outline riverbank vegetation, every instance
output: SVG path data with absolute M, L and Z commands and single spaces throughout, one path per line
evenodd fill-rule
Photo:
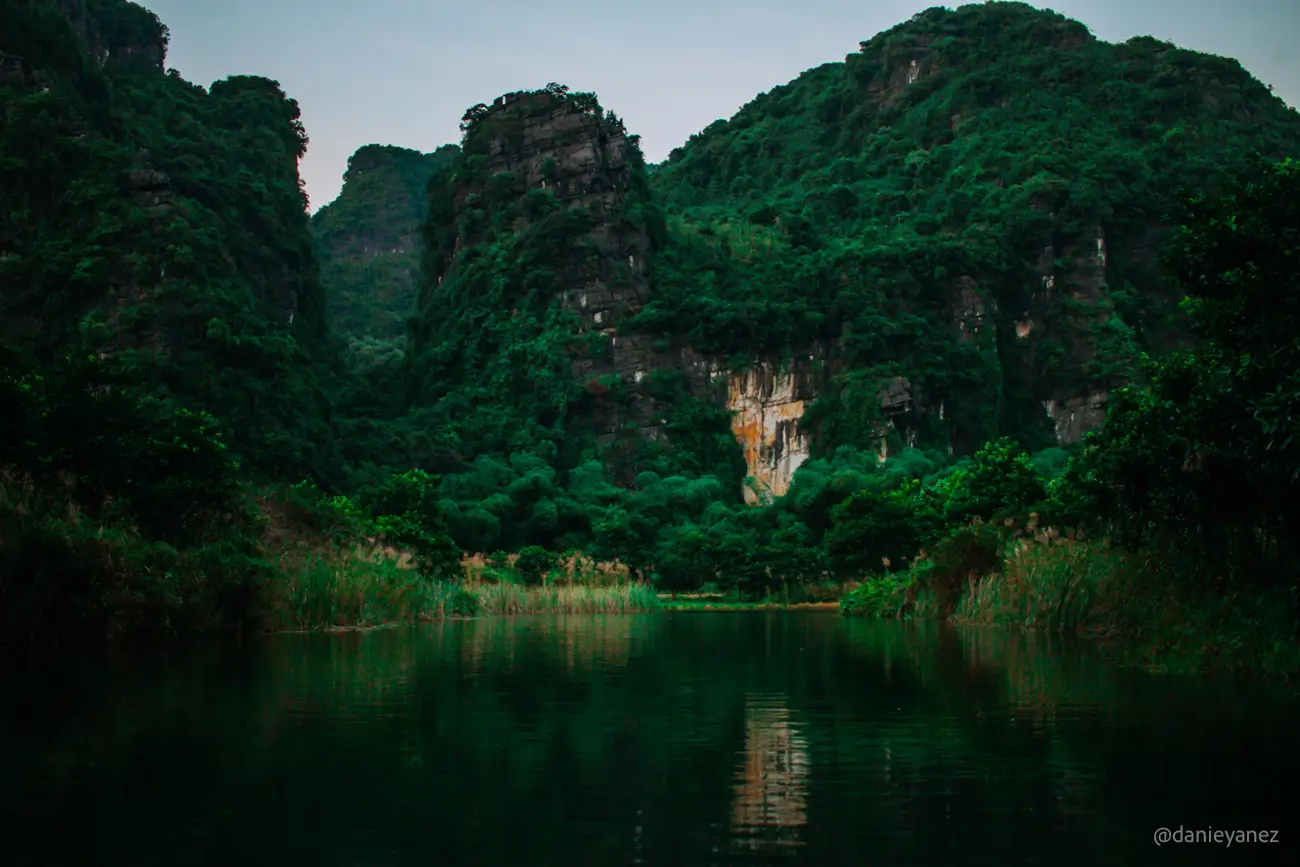
M 925 491 L 904 496 L 904 509 L 928 550 L 909 565 L 855 591 L 844 601 L 845 612 L 894 616 L 939 616 L 959 621 L 1078 629 L 1096 634 L 1131 636 L 1148 661 L 1184 668 L 1253 666 L 1280 673 L 1300 673 L 1300 586 L 1296 564 L 1297 486 L 1300 482 L 1300 343 L 1295 340 L 1300 308 L 1289 288 L 1300 282 L 1300 166 L 1290 161 L 1261 169 L 1246 185 L 1222 196 L 1190 199 L 1171 249 L 1168 268 L 1187 293 L 1186 307 L 1198 342 L 1196 348 L 1149 364 L 1145 384 L 1118 391 L 1102 430 L 1090 435 L 1057 481 L 1037 486 L 1022 455 L 988 480 L 995 484 L 977 522 L 941 530 L 927 523 Z
M 314 242 L 295 165 L 308 144 L 296 104 L 269 80 L 239 76 L 203 89 L 164 69 L 167 32 L 154 15 L 121 0 L 21 0 L 0 12 L 0 210 L 17 215 L 0 232 L 0 640 L 18 642 L 360 625 L 482 613 L 658 610 L 660 595 L 714 592 L 736 604 L 831 601 L 853 582 L 844 610 L 1136 636 L 1161 659 L 1293 670 L 1300 444 L 1300 311 L 1295 309 L 1299 185 L 1294 164 L 1248 160 L 1300 146 L 1300 118 L 1237 65 L 1145 39 L 1109 46 L 1060 16 L 1010 2 L 930 11 L 751 103 L 732 120 L 708 127 L 648 177 L 634 135 L 593 96 L 559 86 L 467 115 L 462 146 L 425 155 L 373 148 L 353 166 L 352 201 L 321 212 Z M 688 349 L 733 372 L 808 356 L 822 383 L 800 424 L 812 448 L 784 496 L 745 504 L 745 461 L 726 408 L 674 366 L 587 378 L 576 367 L 611 357 L 622 333 L 646 339 L 658 360 Z M 581 134 L 624 143 L 616 173 L 544 164 L 545 187 L 525 191 L 513 172 L 490 172 L 489 157 L 564 103 L 579 107 Z M 606 283 L 646 281 L 649 301 L 613 333 L 579 328 L 568 290 L 598 276 Z M 1045 403 L 1092 393 L 1112 395 L 1104 429 L 1063 447 Z M 614 211 L 562 206 L 555 190 L 581 191 L 597 180 L 618 187 Z M 908 408 L 886 418 L 880 385 L 902 382 Z M 1178 215 L 1176 184 L 1188 177 L 1208 184 Z M 416 291 L 412 243 L 422 245 L 417 310 L 389 308 Z M 383 248 L 397 257 L 368 270 L 346 257 Z M 614 249 L 645 255 L 646 271 L 626 272 Z M 401 201 L 383 220 L 369 215 L 388 196 Z M 369 290 L 401 271 L 387 296 Z

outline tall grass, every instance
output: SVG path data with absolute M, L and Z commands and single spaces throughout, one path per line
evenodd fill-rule
M 1082 630 L 1119 630 L 1114 615 L 1122 611 L 1125 592 L 1139 584 L 1143 562 L 1138 555 L 1112 547 L 1105 541 L 1091 542 L 1050 529 L 1030 537 L 1012 541 L 998 572 L 972 578 L 950 617 L 954 622 L 1011 625 L 1027 628 Z
M 264 490 L 250 500 L 258 515 L 248 527 L 236 527 L 197 546 L 182 550 L 142 536 L 133 526 L 84 516 L 71 479 L 40 488 L 29 476 L 0 465 L 0 625 L 6 638 L 24 644 L 82 634 L 100 637 L 167 636 L 208 631 L 298 631 L 436 620 L 447 617 L 536 612 L 573 613 L 630 613 L 662 610 L 651 588 L 628 582 L 627 569 L 576 555 L 565 557 L 543 585 L 523 586 L 510 558 L 491 564 L 478 558 L 464 561 L 460 580 L 432 580 L 420 575 L 412 555 L 328 522 L 284 491 Z
M 996 562 L 970 553 L 981 546 L 987 555 L 991 537 L 975 528 L 920 559 L 907 572 L 874 578 L 847 595 L 841 604 L 844 613 L 862 616 L 943 619 L 959 624 L 993 625 L 1077 633 L 1109 641 L 1125 658 L 1159 670 L 1184 671 L 1253 669 L 1284 676 L 1300 675 L 1300 595 L 1294 587 L 1265 588 L 1234 585 L 1224 580 L 1205 582 L 1175 572 L 1170 560 L 1145 552 L 1124 550 L 1104 540 L 1088 540 L 1070 531 L 1029 529 L 1028 534 L 1011 534 L 998 544 Z M 965 568 L 982 559 L 982 568 Z
M 561 557 L 556 568 L 547 577 L 547 583 L 559 585 L 610 586 L 631 582 L 630 572 L 627 567 L 619 563 L 600 562 L 580 553 L 570 552 Z M 480 554 L 465 556 L 462 564 L 464 571 L 478 582 L 520 583 L 524 580 L 515 566 L 518 554 L 506 554 L 495 557 L 485 557 Z
M 547 586 L 527 587 L 516 584 L 501 583 L 469 585 L 466 589 L 478 600 L 480 613 L 487 614 L 563 613 L 603 613 L 616 614 L 652 612 L 663 610 L 656 593 L 646 585 L 629 583 L 599 586 Z
M 491 615 L 535 613 L 637 613 L 663 610 L 658 597 L 648 585 L 631 581 L 626 567 L 616 563 L 600 563 L 576 552 L 561 558 L 556 568 L 547 575 L 542 584 L 528 584 L 515 567 L 516 555 L 505 555 L 494 558 L 469 557 L 462 563 L 466 576 L 463 589 L 477 599 L 479 613 Z
M 295 556 L 282 556 L 273 579 L 268 582 L 263 594 L 266 605 L 264 624 L 270 631 L 305 630 L 335 627 L 363 627 L 403 621 L 433 620 L 449 616 L 477 614 L 478 610 L 475 598 L 456 583 L 424 579 L 397 559 L 369 559 L 350 552 L 316 549 L 305 551 Z
M 314 546 L 298 542 L 281 552 L 274 579 L 265 590 L 267 606 L 266 626 L 273 631 L 372 626 L 397 622 L 431 621 L 453 616 L 502 615 L 532 613 L 636 613 L 662 610 L 658 598 L 648 586 L 617 580 L 606 571 L 569 570 L 567 574 L 555 574 L 548 585 L 528 586 L 518 583 L 508 569 L 490 566 L 480 558 L 467 558 L 464 564 L 465 577 L 458 581 L 427 580 L 418 575 L 405 553 L 381 547 L 346 549 Z M 575 575 L 602 583 L 582 584 L 561 583 Z

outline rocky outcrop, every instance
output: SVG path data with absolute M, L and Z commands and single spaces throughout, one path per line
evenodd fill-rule
M 164 68 L 169 32 L 154 13 L 135 3 L 124 0 L 110 0 L 92 5 L 85 0 L 58 0 L 60 9 L 71 23 L 76 36 L 83 42 L 92 58 L 101 66 L 110 61 L 121 62 L 141 61 L 160 72 Z
M 1080 374 L 1091 367 L 1098 354 L 1094 334 L 1096 328 L 1106 323 L 1112 314 L 1107 295 L 1107 250 L 1105 234 L 1099 225 L 1085 232 L 1075 242 L 1045 247 L 1040 262 L 1041 289 L 1034 294 L 1024 318 L 1015 322 L 1017 340 L 1033 339 L 1035 332 L 1055 340 L 1065 348 L 1068 367 L 1077 373 L 1072 384 L 1054 386 L 1043 405 L 1051 422 L 1058 443 L 1063 445 L 1079 440 L 1085 433 L 1100 426 L 1104 420 L 1108 390 L 1121 384 L 1118 380 L 1097 382 L 1095 377 Z M 1056 268 L 1057 261 L 1064 263 L 1064 268 Z
M 744 491 L 746 501 L 752 503 L 764 502 L 787 492 L 796 469 L 809 457 L 809 440 L 799 428 L 806 402 L 814 396 L 811 379 L 806 370 L 782 370 L 774 364 L 763 363 L 755 367 L 731 373 L 728 378 L 727 407 L 733 414 L 732 427 L 744 453 L 748 476 L 752 481 Z
M 650 294 L 649 262 L 650 242 L 645 232 L 622 228 L 616 221 L 631 182 L 628 155 L 629 140 L 623 124 L 610 122 L 588 108 L 581 100 L 561 99 L 547 92 L 510 94 L 497 99 L 492 109 L 507 112 L 499 134 L 492 138 L 488 165 L 490 174 L 511 173 L 524 190 L 549 190 L 562 208 L 584 210 L 592 216 L 587 238 L 594 255 L 583 265 L 573 269 L 562 297 L 563 304 L 577 313 L 585 328 L 610 335 L 612 351 L 607 364 L 595 363 L 584 366 L 590 374 L 613 373 L 629 377 L 652 361 L 649 340 L 635 334 L 618 335 L 621 322 L 641 311 Z M 522 230 L 530 218 L 523 216 L 516 222 L 515 231 Z
M 445 257 L 444 273 L 427 281 L 420 301 L 421 315 L 432 321 L 449 305 L 465 304 L 464 291 L 474 291 L 481 305 L 484 291 L 504 293 L 496 303 L 512 306 L 529 293 L 543 293 L 545 300 L 575 318 L 580 336 L 570 350 L 571 371 L 586 395 L 588 422 L 604 444 L 637 430 L 657 437 L 660 408 L 641 383 L 649 371 L 683 368 L 685 355 L 658 348 L 652 338 L 624 327 L 627 320 L 642 310 L 650 295 L 650 234 L 627 215 L 638 192 L 647 196 L 641 155 L 621 122 L 602 111 L 593 96 L 554 88 L 542 91 L 510 93 L 468 112 L 464 154 L 446 183 L 451 208 L 430 231 L 451 233 L 431 258 Z M 492 245 L 523 244 L 532 251 L 529 271 L 520 262 L 473 290 L 448 290 L 464 278 L 465 262 Z
M 1052 423 L 1054 432 L 1058 442 L 1063 445 L 1079 441 L 1087 433 L 1100 427 L 1104 421 L 1108 397 L 1108 392 L 1103 390 L 1095 390 L 1085 395 L 1070 398 L 1064 401 L 1050 400 L 1044 402 L 1043 407 Z
M 29 87 L 40 90 L 48 90 L 52 85 L 52 81 L 49 75 L 42 71 L 30 69 L 21 56 L 10 54 L 0 51 L 0 86 Z
M 952 290 L 952 317 L 962 342 L 974 341 L 980 333 L 989 314 L 988 306 L 975 280 L 969 277 L 961 277 L 953 281 Z
M 155 216 L 162 214 L 170 208 L 171 200 L 171 183 L 168 175 L 153 168 L 148 150 L 142 150 L 135 156 L 136 167 L 129 172 L 124 182 L 125 188 L 148 213 Z

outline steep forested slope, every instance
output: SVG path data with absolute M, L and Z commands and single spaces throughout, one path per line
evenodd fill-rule
M 546 449 L 567 467 L 600 442 L 608 445 L 622 427 L 647 422 L 649 406 L 634 407 L 620 386 L 632 384 L 628 354 L 644 360 L 648 348 L 636 335 L 620 332 L 621 322 L 648 291 L 648 257 L 663 233 L 662 218 L 651 202 L 638 141 L 590 95 L 554 85 L 543 91 L 510 94 L 467 114 L 463 156 L 430 184 L 430 214 L 425 233 L 425 271 L 411 340 L 414 404 L 429 412 L 462 456 Z
M 520 539 L 580 542 L 600 524 L 599 506 L 619 498 L 593 482 L 592 458 L 633 489 L 667 485 L 698 506 L 700 496 L 735 503 L 743 475 L 756 479 L 750 501 L 790 491 L 797 467 L 811 478 L 913 448 L 907 466 L 936 468 L 1005 434 L 1034 450 L 1072 443 L 1101 422 L 1110 390 L 1140 374 L 1140 353 L 1165 351 L 1187 340 L 1176 288 L 1163 278 L 1158 256 L 1180 192 L 1209 188 L 1266 158 L 1300 150 L 1300 118 L 1233 62 L 1145 39 L 1116 46 L 1096 41 L 1080 23 L 1020 4 L 998 3 L 929 11 L 871 40 L 845 61 L 813 69 L 696 136 L 650 174 L 631 133 L 593 97 L 558 86 L 508 95 L 466 113 L 462 154 L 431 182 L 421 287 L 404 373 L 389 366 L 387 383 L 407 383 L 409 411 L 374 435 L 405 444 L 414 463 L 438 473 L 453 528 L 468 547 Z M 800 496 L 817 500 L 807 537 L 819 541 L 836 495 L 810 481 Z M 628 513 L 609 526 L 652 549 L 656 523 Z M 709 479 L 709 495 L 684 480 Z
M 594 97 L 555 84 L 467 111 L 462 144 L 429 155 L 372 145 L 352 159 L 344 194 L 309 226 L 296 164 L 308 142 L 296 106 L 273 81 L 241 75 L 201 89 L 163 70 L 167 32 L 153 15 L 126 0 L 11 0 L 0 12 L 0 470 L 0 638 L 355 622 L 467 610 L 428 579 L 461 575 L 460 552 L 522 551 L 514 569 L 535 579 L 576 549 L 667 587 L 729 586 L 760 594 L 788 584 L 907 574 L 865 585 L 850 608 L 905 611 L 933 596 L 935 615 L 1025 550 L 1039 521 L 1086 526 L 1205 581 L 1190 599 L 1253 629 L 1256 602 L 1282 645 L 1293 645 L 1296 368 L 1293 313 L 1285 295 L 1295 276 L 1295 164 L 1261 168 L 1254 161 L 1300 151 L 1300 119 L 1234 63 L 1144 39 L 1108 46 L 1056 14 L 1007 3 L 930 10 L 719 121 L 649 172 L 633 134 Z M 980 604 L 1026 618 L 1025 592 L 1063 616 L 1083 581 L 1109 576 L 1092 614 L 1135 623 L 1173 596 L 1106 546 L 1061 546 L 1035 532 L 1047 553 L 1020 584 L 981 584 Z M 1071 457 L 1059 447 L 1097 426 L 1114 387 L 1144 374 L 1153 384 L 1121 391 L 1103 435 Z M 327 257 L 336 315 L 354 350 L 339 358 L 315 252 Z M 379 537 L 416 555 L 414 573 L 356 544 Z M 1254 597 L 1234 614 L 1217 603 L 1225 575 Z M 1154 365 L 1134 364 L 1142 351 L 1162 352 L 1191 336 L 1202 345 Z M 1177 610 L 1169 621 L 1181 636 L 1194 631 Z M 1212 194 L 1182 203 L 1180 188 Z
M 217 416 L 248 469 L 291 475 L 329 474 L 338 468 L 320 376 L 328 376 L 324 306 L 296 164 L 308 144 L 297 106 L 272 80 L 243 76 L 220 81 L 207 90 L 163 70 L 167 31 L 153 14 L 126 0 L 14 0 L 0 10 L 0 155 L 0 209 L 8 216 L 0 227 L 0 338 L 45 365 L 70 354 L 94 353 L 127 378 Z
M 413 314 L 419 268 L 419 228 L 427 215 L 427 185 L 434 172 L 454 159 L 460 149 L 450 144 L 428 154 L 397 147 L 369 145 L 358 150 L 350 159 L 339 198 L 319 210 L 312 218 L 312 229 L 321 263 L 322 281 L 329 297 L 328 309 L 332 328 L 342 336 L 390 339 L 405 336 L 407 319 Z
M 1099 422 L 1107 391 L 1131 376 L 1139 352 L 1166 350 L 1183 331 L 1157 265 L 1168 212 L 1179 191 L 1211 188 L 1249 163 L 1256 151 L 1274 159 L 1300 150 L 1300 117 L 1232 60 L 1200 54 L 1141 36 L 1121 45 L 1099 42 L 1081 24 L 1019 3 L 992 3 L 926 11 L 866 42 L 842 63 L 828 63 L 758 97 L 728 121 L 718 121 L 671 154 L 654 175 L 653 188 L 671 219 L 671 241 L 654 267 L 655 295 L 638 322 L 655 333 L 689 340 L 697 349 L 728 355 L 790 357 L 823 345 L 829 358 L 805 423 L 823 447 L 870 444 L 886 403 L 908 407 L 888 414 L 906 442 L 969 450 L 998 433 L 1010 433 L 1035 446 L 1072 440 Z M 890 382 L 906 392 L 906 402 L 875 396 Z

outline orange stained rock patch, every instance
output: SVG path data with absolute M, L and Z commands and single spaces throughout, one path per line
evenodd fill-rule
M 740 444 L 746 461 L 747 475 L 758 481 L 760 489 L 777 496 L 786 493 L 794 470 L 805 456 L 806 447 L 797 433 L 797 425 L 804 412 L 804 401 L 795 397 L 795 383 L 791 376 L 779 373 L 774 375 L 764 366 L 732 374 L 729 378 L 728 408 L 733 412 L 732 429 Z M 745 494 L 748 503 L 758 502 L 758 494 L 748 489 Z

